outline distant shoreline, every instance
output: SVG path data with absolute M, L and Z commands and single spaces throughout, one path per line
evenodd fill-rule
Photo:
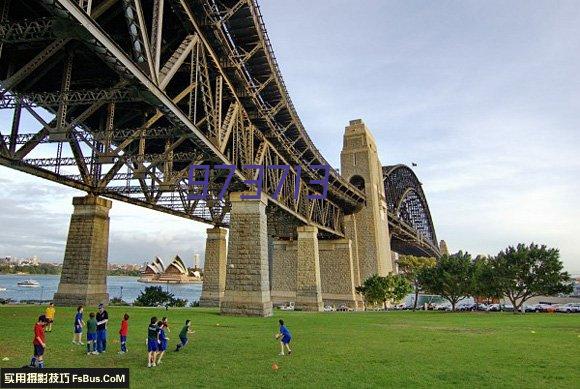
M 62 273 L 54 274 L 34 273 L 12 273 L 0 272 L 0 275 L 15 276 L 32 276 L 30 277 L 39 276 L 56 276 L 60 277 Z M 139 278 L 139 276 L 129 275 L 122 275 L 117 274 L 113 275 L 109 274 L 106 276 L 117 276 L 124 277 Z

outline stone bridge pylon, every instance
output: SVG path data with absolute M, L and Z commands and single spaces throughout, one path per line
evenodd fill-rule
M 232 205 L 227 256 L 224 249 L 225 237 L 223 230 L 209 229 L 208 235 L 203 289 L 200 306 L 220 306 L 222 314 L 235 314 L 269 316 L 272 312 L 272 304 L 294 301 L 296 309 L 308 311 L 322 311 L 324 304 L 345 304 L 356 309 L 361 303 L 354 289 L 367 277 L 376 273 L 385 275 L 392 270 L 387 217 L 387 207 L 383 185 L 382 166 L 378 157 L 376 142 L 366 125 L 360 120 L 352 120 L 345 130 L 341 164 L 342 175 L 366 194 L 366 204 L 356 213 L 344 217 L 344 237 L 332 239 L 322 239 L 315 226 L 306 225 L 280 212 L 268 212 L 267 198 L 263 197 L 258 200 L 240 200 L 240 193 L 229 194 Z

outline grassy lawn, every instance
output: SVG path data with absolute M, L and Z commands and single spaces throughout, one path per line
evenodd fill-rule
M 449 387 L 573 387 L 580 382 L 580 314 L 542 314 L 411 312 L 326 313 L 316 314 L 277 311 L 273 318 L 221 317 L 216 310 L 192 308 L 166 310 L 149 308 L 122 308 L 110 307 L 109 311 L 110 321 L 107 353 L 95 356 L 85 356 L 85 348 L 71 344 L 74 308 L 58 308 L 52 333 L 47 333 L 46 367 L 129 367 L 131 371 L 131 387 L 256 387 Z M 32 349 L 33 325 L 42 307 L 1 307 L 0 311 L 0 367 L 17 367 L 28 363 Z M 170 321 L 170 348 L 160 367 L 146 368 L 146 330 L 151 315 L 168 316 Z M 279 318 L 283 318 L 293 334 L 293 355 L 278 357 L 279 345 L 273 338 Z M 129 321 L 128 354 L 119 356 L 118 330 L 121 317 L 126 311 L 131 317 Z M 195 332 L 186 348 L 178 353 L 173 352 L 182 323 L 190 318 Z M 271 368 L 274 362 L 280 367 L 276 372 Z M 6 356 L 10 361 L 1 361 Z

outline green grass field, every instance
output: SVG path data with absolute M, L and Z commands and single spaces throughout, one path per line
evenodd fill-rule
M 58 308 L 52 333 L 47 333 L 46 367 L 130 367 L 131 387 L 244 387 L 473 387 L 576 387 L 580 381 L 580 314 L 541 314 L 409 312 L 327 313 L 315 314 L 276 311 L 273 318 L 222 317 L 214 310 L 194 308 L 165 310 L 149 308 L 122 308 L 110 307 L 109 346 L 105 355 L 85 356 L 85 348 L 71 344 L 74 309 Z M 1 306 L 0 310 L 0 367 L 19 367 L 28 363 L 31 353 L 32 329 L 41 307 L 11 307 Z M 146 368 L 146 329 L 151 315 L 168 316 L 170 321 L 170 347 L 160 367 Z M 293 355 L 278 357 L 279 345 L 273 338 L 279 318 L 283 318 L 293 334 Z M 181 324 L 188 318 L 192 320 L 195 332 L 185 350 L 173 352 Z M 124 312 L 130 313 L 128 345 L 129 354 L 119 356 L 118 328 Z M 276 372 L 271 368 L 274 362 L 280 367 Z M 1 361 L 6 356 L 10 361 Z

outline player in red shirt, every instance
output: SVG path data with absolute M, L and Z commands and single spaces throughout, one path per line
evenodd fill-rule
M 128 314 L 124 314 L 123 321 L 122 319 L 120 331 L 119 329 L 120 339 L 121 351 L 119 351 L 119 354 L 123 354 L 127 352 L 126 344 L 128 332 L 128 322 L 129 316 Z
M 49 322 L 45 315 L 40 315 L 38 320 L 34 327 L 34 337 L 33 339 L 34 353 L 30 363 L 30 367 L 44 368 L 44 363 L 43 356 L 46 345 L 45 342 L 45 332 L 44 328 Z

